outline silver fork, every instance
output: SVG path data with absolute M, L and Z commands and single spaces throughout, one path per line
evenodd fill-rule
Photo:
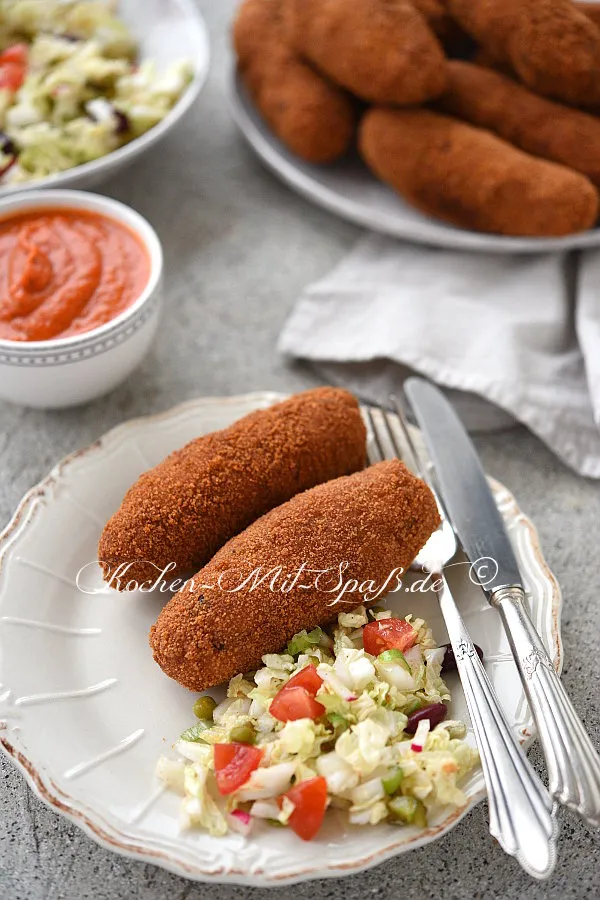
M 441 523 L 417 556 L 415 562 L 422 570 L 431 574 L 432 586 L 437 595 L 456 661 L 480 755 L 488 795 L 490 831 L 507 854 L 512 855 L 531 876 L 540 879 L 548 878 L 555 866 L 557 830 L 554 802 L 534 771 L 514 736 L 460 614 L 443 572 L 445 566 L 457 553 L 457 539 L 434 486 L 431 470 L 414 444 L 401 409 L 395 404 L 401 431 L 414 461 L 414 471 L 429 485 L 437 502 Z M 386 410 L 367 408 L 366 413 L 375 441 L 376 454 L 369 453 L 371 463 L 391 457 L 385 449 L 386 442 L 391 448 L 393 457 L 403 458 L 402 451 Z

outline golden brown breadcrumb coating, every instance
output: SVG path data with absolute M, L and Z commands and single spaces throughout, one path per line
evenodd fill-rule
M 328 163 L 343 155 L 354 136 L 355 114 L 352 100 L 343 90 L 331 83 L 300 59 L 290 46 L 284 34 L 281 18 L 282 0 L 245 0 L 239 8 L 233 27 L 233 38 L 240 74 L 255 103 L 268 125 L 284 144 L 300 157 L 311 163 Z
M 396 567 L 407 568 L 439 522 L 436 503 L 427 485 L 411 474 L 399 460 L 391 460 L 315 487 L 266 514 L 222 548 L 208 564 L 171 599 L 150 631 L 150 643 L 156 660 L 165 673 L 189 689 L 200 691 L 260 666 L 262 654 L 281 651 L 294 633 L 333 621 L 339 613 L 356 607 L 362 601 L 361 593 L 348 591 L 339 599 L 338 583 L 373 581 L 378 586 L 383 585 Z M 297 572 L 304 562 L 300 578 L 289 591 L 279 589 L 285 576 Z M 252 589 L 255 580 L 247 578 L 258 567 L 265 580 Z M 282 569 L 282 576 L 272 588 L 272 570 Z M 306 570 L 332 570 L 319 578 Z M 345 562 L 347 566 L 340 579 L 340 565 Z M 233 590 L 247 580 L 241 590 Z
M 443 0 L 409 0 L 412 4 L 421 14 L 434 34 L 438 38 L 447 54 L 452 55 L 467 55 L 472 48 L 473 41 L 451 16 Z
M 130 580 L 155 582 L 161 570 L 171 562 L 176 564 L 170 575 L 187 574 L 205 564 L 224 543 L 270 509 L 286 501 L 295 494 L 322 482 L 363 468 L 366 458 L 366 431 L 355 397 L 342 389 L 318 388 L 294 396 L 267 409 L 251 413 L 227 428 L 195 439 L 140 477 L 127 493 L 119 509 L 108 522 L 101 537 L 98 552 L 105 578 L 108 582 L 119 565 L 133 563 L 114 586 L 123 591 Z
M 422 103 L 439 95 L 445 89 L 446 69 L 443 49 L 419 11 L 407 0 L 317 0 L 284 0 L 283 10 L 291 40 L 298 52 L 333 80 L 366 101 L 385 104 L 413 105 Z
M 587 176 L 596 186 L 600 186 L 600 119 L 580 110 L 564 106 L 535 94 L 527 88 L 497 72 L 471 63 L 454 60 L 449 62 L 449 89 L 435 105 L 440 109 L 476 125 L 492 130 L 501 137 L 531 154 L 563 164 Z
M 600 29 L 569 0 L 447 0 L 449 11 L 463 28 L 497 59 L 505 59 L 524 83 L 537 93 L 578 106 L 597 106 L 600 102 Z
M 574 0 L 574 5 L 577 10 L 587 16 L 596 26 L 600 28 L 600 2 L 581 2 L 581 0 Z
M 504 58 L 499 58 L 493 54 L 489 47 L 477 47 L 474 53 L 470 55 L 470 62 L 484 68 L 491 69 L 499 72 L 507 77 L 517 80 L 517 77 L 509 62 Z
M 587 229 L 595 223 L 598 212 L 598 195 L 590 181 L 582 175 L 563 166 L 528 155 L 490 132 L 428 110 L 394 110 L 373 108 L 364 115 L 359 132 L 359 150 L 374 174 L 397 190 L 407 202 L 426 214 L 463 228 L 514 236 L 560 236 Z
M 482 49 L 499 59 L 507 57 L 507 46 L 510 35 L 515 26 L 515 15 L 522 0 L 444 0 L 446 8 L 454 20 L 481 45 Z

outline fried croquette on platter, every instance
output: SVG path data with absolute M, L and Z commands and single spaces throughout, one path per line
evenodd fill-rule
M 598 215 L 598 193 L 587 177 L 561 165 L 531 156 L 488 131 L 429 110 L 399 110 L 372 108 L 364 116 L 359 129 L 359 149 L 364 160 L 376 176 L 391 186 L 410 204 L 425 214 L 466 229 L 513 236 L 554 237 L 586 230 L 594 224 Z
M 600 119 L 583 111 L 565 106 L 535 94 L 527 88 L 502 74 L 468 62 L 453 60 L 448 63 L 449 89 L 436 104 L 437 108 L 477 126 L 489 129 L 510 143 L 535 156 L 560 163 L 587 176 L 596 186 L 600 186 Z
M 417 8 L 406 0 L 331 0 L 284 0 L 283 9 L 288 34 L 295 49 L 319 70 L 365 101 L 382 104 L 414 105 L 423 103 L 441 94 L 446 86 L 446 60 L 442 46 Z
M 463 29 L 487 50 L 493 58 L 507 62 L 523 82 L 535 92 L 576 106 L 593 107 L 600 105 L 600 28 L 570 0 L 446 0 L 449 11 Z
M 353 137 L 355 125 L 355 113 L 352 100 L 344 91 L 305 63 L 291 47 L 285 35 L 282 20 L 282 0 L 246 0 L 239 8 L 233 27 L 233 40 L 241 77 L 261 114 L 271 129 L 287 147 L 303 159 L 315 164 L 332 162 L 345 153 Z
M 166 605 L 149 635 L 155 660 L 166 674 L 191 690 L 200 691 L 230 679 L 234 675 L 259 667 L 264 653 L 280 652 L 295 633 L 331 622 L 342 612 L 356 607 L 363 599 L 355 590 L 367 581 L 378 587 L 408 567 L 439 523 L 437 506 L 429 487 L 409 471 L 398 459 L 377 464 L 358 473 L 327 482 L 297 496 L 263 516 L 226 544 Z M 287 592 L 272 586 L 272 572 L 280 567 L 284 575 L 301 571 L 300 581 Z

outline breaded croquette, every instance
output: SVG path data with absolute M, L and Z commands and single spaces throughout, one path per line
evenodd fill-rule
M 388 589 L 397 588 L 396 573 L 407 568 L 439 523 L 437 505 L 427 485 L 411 474 L 399 460 L 391 460 L 313 488 L 266 514 L 221 549 L 210 562 L 169 601 L 149 634 L 155 659 L 167 675 L 193 691 L 200 691 L 260 666 L 262 654 L 280 652 L 294 633 L 333 621 L 341 611 L 349 611 L 363 601 L 363 593 L 371 589 L 372 595 L 388 581 Z
M 420 12 L 407 0 L 337 0 L 284 0 L 283 10 L 289 36 L 297 51 L 321 71 L 365 101 L 384 104 L 414 105 L 426 102 L 442 93 L 446 84 L 446 61 L 442 47 Z
M 267 409 L 252 412 L 225 429 L 197 438 L 168 456 L 163 462 L 143 474 L 127 493 L 120 507 L 104 528 L 98 552 L 105 580 L 118 590 L 127 590 L 128 582 L 153 583 L 163 569 L 173 563 L 168 573 L 172 577 L 201 568 L 224 543 L 266 512 L 318 483 L 362 469 L 366 459 L 366 430 L 355 398 L 343 389 L 318 388 L 294 396 Z
M 466 62 L 455 60 L 449 62 L 449 89 L 435 105 L 441 110 L 494 132 L 509 142 L 533 155 L 558 162 L 587 176 L 596 186 L 600 186 L 600 119 L 579 110 L 564 106 L 535 94 L 525 87 L 497 72 Z
M 355 114 L 352 100 L 342 89 L 334 85 L 301 60 L 286 40 L 281 20 L 282 0 L 245 0 L 239 9 L 233 27 L 233 39 L 241 76 L 260 112 L 272 130 L 287 147 L 306 161 L 317 164 L 331 162 L 345 153 L 353 137 L 355 124 Z
M 587 229 L 595 223 L 598 212 L 598 194 L 589 180 L 582 175 L 558 164 L 533 157 L 507 143 L 490 132 L 428 110 L 395 110 L 374 108 L 365 114 L 359 130 L 359 149 L 367 164 L 377 176 L 397 190 L 407 202 L 424 213 L 463 228 L 514 236 L 560 236 Z
M 569 0 L 446 0 L 451 14 L 465 30 L 496 58 L 508 61 L 521 80 L 535 92 L 577 106 L 596 106 L 600 104 L 600 29 Z

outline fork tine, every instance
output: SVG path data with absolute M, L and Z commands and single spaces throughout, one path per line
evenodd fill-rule
M 373 453 L 369 453 L 371 463 L 384 460 L 385 458 L 385 453 L 380 438 L 378 428 L 376 425 L 371 406 L 366 406 L 365 411 L 369 426 L 374 438 L 375 443 L 378 455 L 379 455 L 379 460 L 373 458 Z
M 413 458 L 414 468 L 417 475 L 428 482 L 425 465 L 421 454 L 418 450 L 412 437 L 408 426 L 407 419 L 403 406 L 397 396 L 391 394 L 390 399 L 396 412 L 401 430 L 405 441 Z
M 403 451 L 399 441 L 394 433 L 390 423 L 390 414 L 387 409 L 381 408 L 382 416 L 386 432 L 394 453 L 399 459 L 403 459 Z
M 374 439 L 376 454 L 369 450 L 369 457 L 371 464 L 388 458 L 382 438 L 382 432 L 384 431 L 394 453 L 400 460 L 405 459 L 404 449 L 395 433 L 391 423 L 392 412 L 381 406 L 366 406 L 365 412 L 368 423 Z M 410 433 L 406 415 L 403 406 L 397 396 L 390 394 L 390 401 L 396 413 L 395 417 L 400 427 L 404 441 L 412 459 L 412 467 L 415 473 L 427 483 L 433 489 L 434 483 L 431 467 L 426 461 L 422 453 L 417 447 Z M 378 422 L 373 412 L 375 411 L 379 414 L 383 422 L 383 428 Z

